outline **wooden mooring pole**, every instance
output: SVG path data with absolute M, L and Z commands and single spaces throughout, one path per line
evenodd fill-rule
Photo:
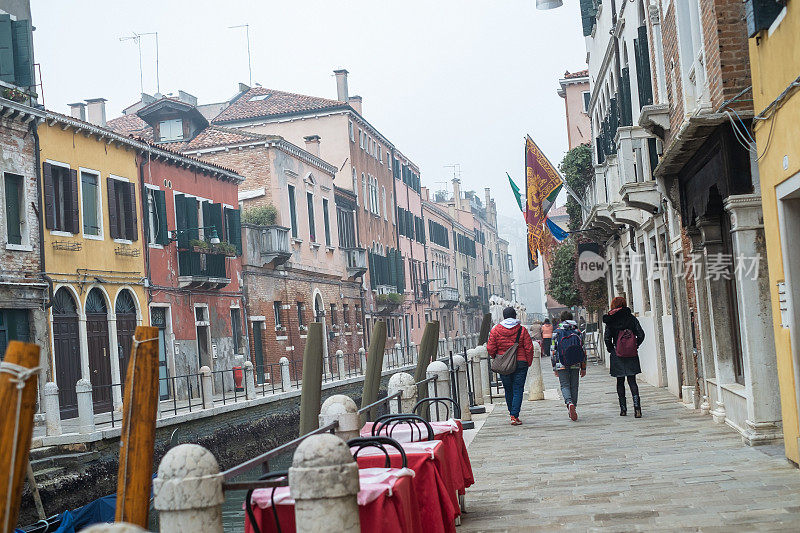
M 303 358 L 302 381 L 302 387 L 300 409 L 299 435 L 304 435 L 309 432 L 319 428 L 319 417 L 321 405 L 321 391 L 323 368 L 323 341 L 323 329 L 320 321 L 309 324 Z
M 13 533 L 19 514 L 23 481 L 26 475 L 33 428 L 33 417 L 36 407 L 37 379 L 40 350 L 38 345 L 12 341 L 8 345 L 4 359 L 0 364 L 0 443 L 0 533 Z
M 158 327 L 138 326 L 135 333 L 127 370 L 123 400 L 123 410 L 121 432 L 115 521 L 134 524 L 146 529 L 148 525 L 148 514 L 150 502 L 157 412 L 158 408 Z

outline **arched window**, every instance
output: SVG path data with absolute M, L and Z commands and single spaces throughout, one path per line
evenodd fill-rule
M 136 308 L 135 301 L 129 289 L 123 289 L 118 296 L 115 306 L 115 314 L 136 314 Z
M 59 316 L 77 316 L 77 307 L 74 299 L 68 289 L 62 287 L 56 291 L 56 293 L 53 299 L 53 314 Z
M 86 314 L 107 313 L 107 308 L 104 296 L 101 290 L 97 288 L 92 288 L 87 296 L 86 305 Z

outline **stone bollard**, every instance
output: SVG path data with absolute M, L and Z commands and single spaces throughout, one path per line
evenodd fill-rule
M 358 467 L 347 445 L 339 438 L 330 434 L 320 434 L 306 438 L 296 449 L 289 472 L 289 483 L 291 496 L 295 501 L 295 515 L 296 531 L 303 533 L 327 533 L 332 531 L 344 533 L 360 533 L 359 511 L 357 499 L 359 488 L 359 478 Z
M 336 354 L 337 367 L 338 375 L 338 379 L 341 380 L 345 379 L 347 376 L 347 370 L 345 364 L 345 359 L 344 354 L 342 350 L 337 350 L 335 356 Z
M 256 390 L 254 369 L 253 365 L 251 361 L 245 361 L 243 367 L 245 391 L 245 399 L 250 400 L 255 399 L 256 394 Z
M 46 431 L 46 436 L 58 436 L 62 434 L 62 430 L 60 414 L 60 408 L 57 385 L 53 382 L 47 382 L 44 386 L 44 404 Z
M 203 409 L 210 409 L 214 407 L 213 388 L 213 374 L 208 366 L 204 366 L 200 368 L 202 393 Z
M 403 366 L 404 362 L 403 355 L 403 350 L 401 344 L 397 343 L 396 343 L 394 347 L 395 355 L 395 367 Z
M 367 368 L 366 359 L 366 351 L 363 347 L 358 350 L 361 368 L 361 373 L 363 376 L 366 372 L 366 366 Z
M 326 399 L 322 404 L 319 417 L 319 426 L 323 427 L 335 421 L 338 422 L 338 426 L 334 431 L 336 435 L 346 442 L 353 438 L 359 437 L 361 425 L 357 406 L 353 400 L 349 397 L 344 395 L 333 395 Z
M 413 408 L 417 401 L 417 388 L 415 384 L 413 376 L 404 372 L 398 372 L 391 377 L 388 383 L 388 390 L 387 395 L 391 396 L 399 391 L 401 394 L 400 407 L 401 411 L 398 411 L 398 405 L 396 400 L 392 400 L 389 405 L 391 414 L 406 413 L 411 413 Z
M 77 403 L 78 407 L 79 433 L 84 434 L 93 433 L 95 429 L 94 418 L 92 392 L 92 386 L 89 380 L 83 379 L 79 379 L 76 384 Z
M 529 401 L 544 400 L 544 388 L 541 364 L 541 349 L 538 342 L 534 342 L 533 345 L 534 350 L 532 366 L 528 370 L 526 387 L 529 393 Z
M 461 409 L 461 417 L 463 429 L 474 429 L 474 424 L 471 420 L 471 416 L 467 378 L 466 362 L 463 356 L 456 353 L 453 357 L 453 365 L 456 370 L 455 374 L 457 382 L 458 398 L 455 398 Z
M 202 531 L 206 533 L 223 533 L 221 506 L 225 499 L 223 491 L 223 477 L 213 454 L 201 446 L 194 444 L 181 444 L 170 449 L 159 463 L 157 477 L 153 480 L 154 508 L 159 511 L 160 533 L 173 533 L 193 531 Z
M 290 363 L 287 357 L 283 357 L 279 360 L 282 388 L 284 392 L 292 389 L 290 370 Z
M 123 522 L 118 522 L 112 523 L 97 524 L 85 529 L 80 530 L 86 533 L 145 533 L 147 531 L 136 525 Z
M 475 349 L 479 361 L 481 381 L 482 391 L 484 402 L 492 402 L 491 393 L 491 376 L 488 351 L 485 345 L 478 345 Z
M 473 381 L 474 400 L 475 406 L 483 406 L 484 404 L 482 380 L 482 375 L 480 367 L 480 356 L 478 351 L 474 347 L 466 352 L 467 354 L 468 364 L 471 364 L 470 369 Z M 485 408 L 483 408 L 481 412 L 485 412 Z M 473 411 L 474 414 L 477 411 Z
M 441 361 L 432 361 L 428 366 L 426 373 L 428 378 L 436 377 L 436 381 L 429 382 L 429 392 L 428 397 L 450 397 L 450 373 L 446 364 Z M 430 421 L 442 421 L 446 419 L 446 410 L 440 404 L 438 408 L 435 405 L 430 408 Z M 452 414 L 452 407 L 450 410 Z

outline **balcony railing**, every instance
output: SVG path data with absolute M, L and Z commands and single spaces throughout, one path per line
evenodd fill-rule
M 439 292 L 439 301 L 442 307 L 447 308 L 451 308 L 459 303 L 459 294 L 457 288 L 449 287 L 442 287 Z
M 226 256 L 192 251 L 178 251 L 179 271 L 179 286 L 184 287 L 189 286 L 211 288 L 220 288 L 230 284 L 230 279 L 227 270 Z
M 348 277 L 352 279 L 361 276 L 367 272 L 367 259 L 366 250 L 362 248 L 350 248 L 343 250 L 345 254 Z
M 277 265 L 285 263 L 290 258 L 292 254 L 289 243 L 289 228 L 278 226 L 261 227 L 261 247 L 260 254 L 263 260 Z

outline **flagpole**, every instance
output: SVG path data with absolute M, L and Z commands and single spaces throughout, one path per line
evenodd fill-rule
M 556 166 L 552 164 L 547 156 L 538 146 L 527 133 L 525 140 L 534 144 L 539 151 L 545 158 L 550 165 L 555 171 L 557 175 L 562 182 L 564 188 L 571 197 L 577 202 L 584 212 L 588 215 L 590 211 L 581 198 L 574 192 Z

